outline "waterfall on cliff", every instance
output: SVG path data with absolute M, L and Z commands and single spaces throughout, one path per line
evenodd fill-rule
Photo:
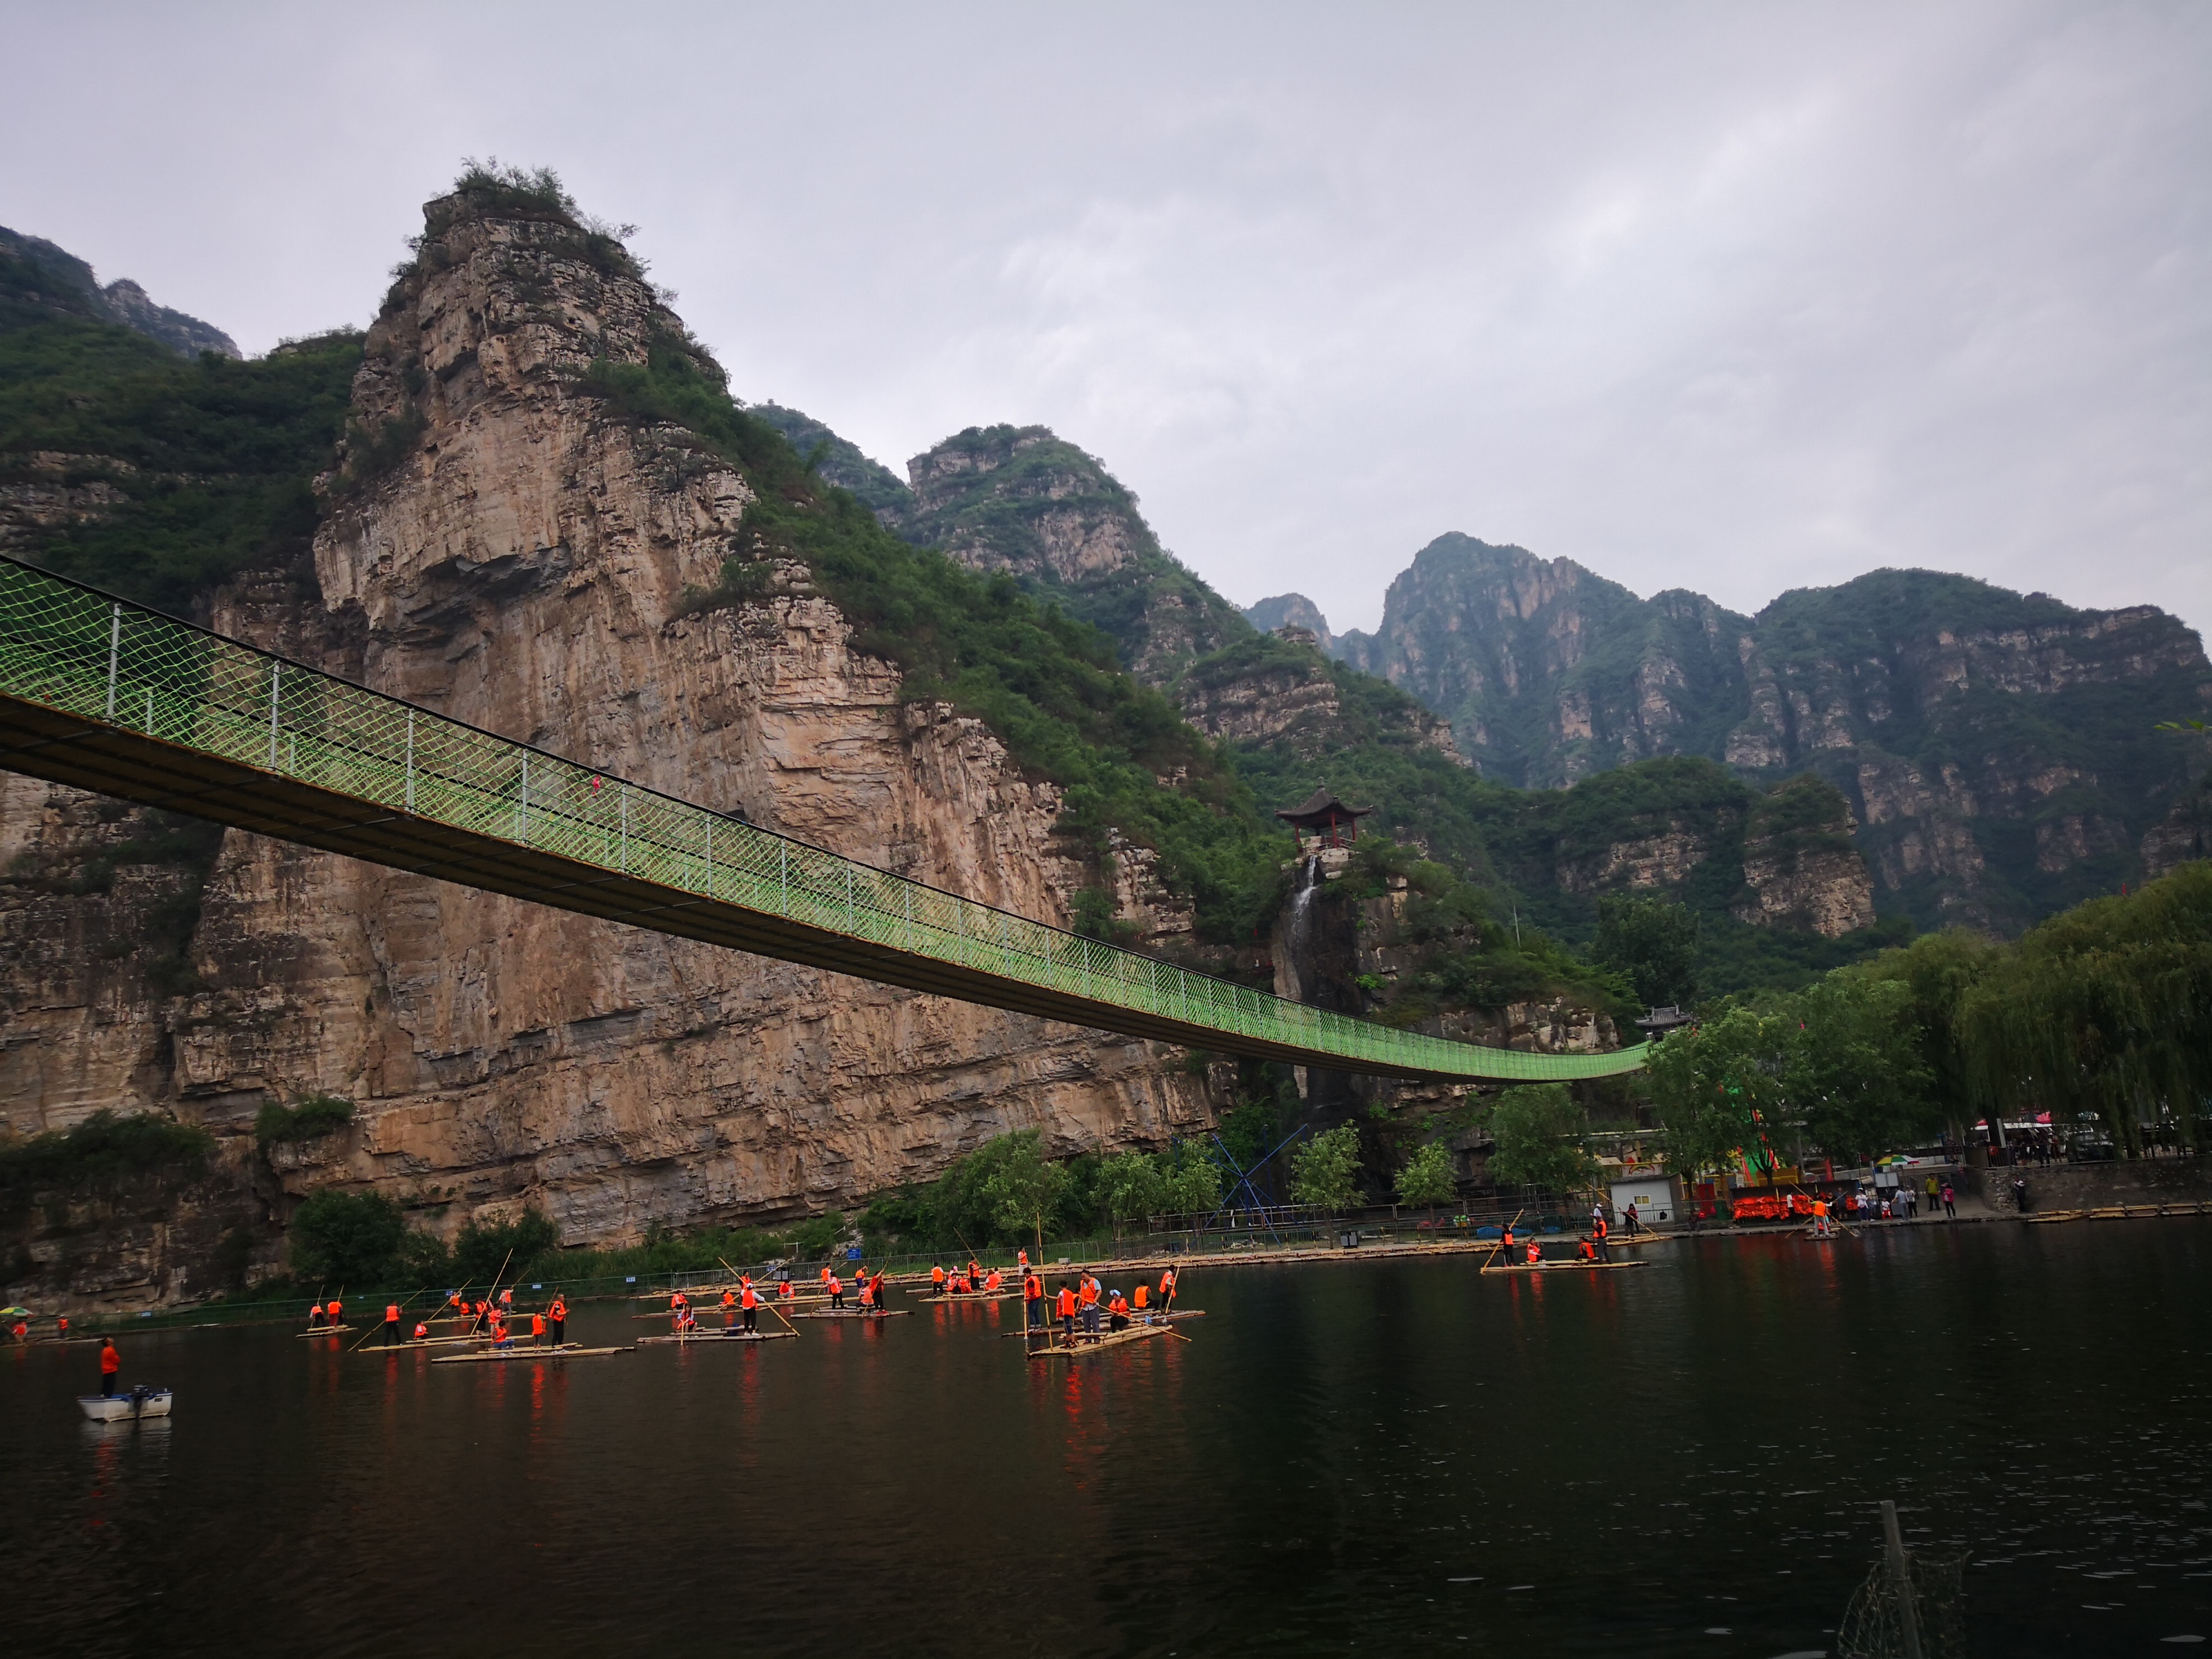
M 1313 899 L 1322 881 L 1320 857 L 1312 854 L 1301 864 L 1297 887 L 1293 893 L 1284 932 L 1285 956 L 1289 969 L 1292 998 L 1302 1002 L 1312 1003 L 1316 991 L 1311 939 Z

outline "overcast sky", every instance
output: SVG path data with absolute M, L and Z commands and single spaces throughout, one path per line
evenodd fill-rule
M 968 424 L 1042 422 L 1099 457 L 1133 489 L 1166 545 L 1238 603 L 1299 588 L 1340 629 L 1376 623 L 1389 580 L 1445 530 L 1573 558 L 1644 593 L 1686 585 L 1740 608 L 1887 563 L 1959 569 L 2088 606 L 2151 602 L 2212 625 L 2211 5 L 1980 3 L 1064 6 L 40 5 L 0 7 L 0 223 L 49 238 L 262 350 L 282 337 L 368 318 L 420 211 L 470 155 L 557 168 L 589 212 L 642 227 L 633 241 L 747 398 L 804 408 L 893 465 Z

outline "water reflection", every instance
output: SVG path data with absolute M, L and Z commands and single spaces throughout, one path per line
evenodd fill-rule
M 1465 1261 L 1195 1272 L 1186 1287 L 1210 1316 L 1165 1337 L 1073 1364 L 1022 1357 L 1017 1303 L 927 1308 L 889 1322 L 801 1322 L 797 1341 L 649 1348 L 601 1360 L 450 1365 L 248 1330 L 133 1341 L 125 1364 L 176 1384 L 175 1418 L 102 1428 L 76 1418 L 86 1367 L 36 1350 L 1 1368 L 1 1535 L 15 1592 L 15 1650 L 142 1651 L 182 1631 L 229 1653 L 294 1652 L 302 1627 L 331 1651 L 437 1653 L 483 1645 L 479 1620 L 423 1607 L 419 1587 L 464 1577 L 558 1605 L 528 1633 L 553 1652 L 705 1651 L 1271 1655 L 1334 1649 L 1769 1656 L 1821 1648 L 1878 1545 L 1873 1500 L 1897 1497 L 1913 1540 L 1973 1545 L 1967 1589 L 1988 1652 L 2093 1651 L 2211 1628 L 2210 1407 L 2196 1384 L 2212 1347 L 2203 1283 L 2212 1224 L 2175 1221 L 2086 1230 L 1925 1230 L 1823 1247 L 1793 1239 L 1665 1244 L 1636 1273 L 1478 1277 Z M 583 1340 L 628 1342 L 627 1308 L 585 1305 L 574 1322 Z M 1012 1564 L 1019 1606 L 977 1564 Z

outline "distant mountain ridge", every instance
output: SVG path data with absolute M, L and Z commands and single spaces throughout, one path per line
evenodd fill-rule
M 0 299 L 118 324 L 155 340 L 187 357 L 208 349 L 234 359 L 243 356 L 233 340 L 222 331 L 189 314 L 155 304 L 137 282 L 124 278 L 100 286 L 89 264 L 50 241 L 0 227 Z
M 1433 541 L 1390 586 L 1380 629 L 1339 636 L 1334 654 L 1408 690 L 1451 721 L 1458 748 L 1489 775 L 1524 787 L 1554 787 L 1635 761 L 1685 754 L 1722 761 L 1753 782 L 1813 769 L 1844 792 L 1886 900 L 1925 926 L 1952 919 L 2008 931 L 2140 873 L 2143 843 L 2186 787 L 2191 745 L 2154 729 L 2158 720 L 2201 715 L 2212 698 L 2212 668 L 2194 631 L 2154 606 L 2081 611 L 2042 594 L 2019 595 L 1971 578 L 1928 571 L 1878 570 L 1832 588 L 1791 590 L 1750 618 L 1680 588 L 1644 599 L 1575 563 L 1453 534 Z

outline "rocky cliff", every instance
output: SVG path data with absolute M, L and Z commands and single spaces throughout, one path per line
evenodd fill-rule
M 330 1183 L 383 1190 L 444 1229 L 536 1204 L 574 1242 L 630 1240 L 647 1224 L 791 1216 L 930 1173 L 989 1134 L 1036 1125 L 1061 1150 L 1157 1140 L 1207 1115 L 1203 1085 L 1167 1049 L 620 928 L 234 832 L 163 861 L 150 816 L 11 775 L 0 781 L 0 837 L 11 875 L 0 922 L 20 944 L 0 970 L 0 1104 L 17 1133 L 67 1125 L 98 1107 L 167 1110 L 237 1145 L 263 1100 L 321 1091 L 356 1103 L 353 1126 L 287 1164 L 274 1209 Z M 941 703 L 902 701 L 899 670 L 852 649 L 853 625 L 786 562 L 744 603 L 696 608 L 748 544 L 749 480 L 680 425 L 623 418 L 592 377 L 673 350 L 712 370 L 618 245 L 544 203 L 465 192 L 429 204 L 422 243 L 370 331 L 309 573 L 234 583 L 212 605 L 215 625 L 442 711 L 1024 914 L 1057 919 L 1086 877 L 1058 836 L 1059 791 L 1014 765 L 986 726 Z M 174 938 L 145 937 L 150 914 L 174 910 Z
M 1879 571 L 1834 589 L 1792 591 L 1750 618 L 1680 589 L 1645 600 L 1573 563 L 1450 535 L 1433 542 L 1392 585 L 1379 632 L 1341 635 L 1337 653 L 1411 691 L 1451 720 L 1460 749 L 1490 775 L 1524 785 L 1555 786 L 1643 758 L 1706 755 L 1765 783 L 1809 768 L 1847 797 L 1886 902 L 1926 925 L 1955 920 L 2008 931 L 2141 872 L 2138 842 L 2163 817 L 2189 775 L 2190 745 L 2152 729 L 2157 719 L 2200 712 L 2212 698 L 2212 669 L 2195 634 L 2154 607 L 2090 612 L 1936 572 Z

